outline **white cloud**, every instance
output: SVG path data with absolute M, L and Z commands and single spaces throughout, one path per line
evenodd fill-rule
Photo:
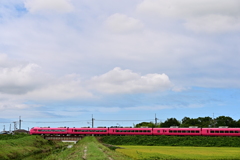
M 205 15 L 212 14 L 223 14 L 231 16 L 240 15 L 239 7 L 240 3 L 238 0 L 231 0 L 227 1 L 223 0 L 194 0 L 196 1 L 188 0 L 184 0 L 180 1 L 176 0 L 171 0 L 167 1 L 161 0 L 145 0 L 137 6 L 137 10 L 140 14 L 141 13 L 156 15 L 164 17 L 175 17 L 179 18 L 188 17 L 192 17 Z
M 171 86 L 171 82 L 166 74 L 148 74 L 144 76 L 141 76 L 140 74 L 132 72 L 131 70 L 123 70 L 120 68 L 114 68 L 114 69 L 102 75 L 93 77 L 91 81 L 91 87 L 95 89 L 100 92 L 112 94 L 110 93 L 134 93 L 153 92 L 159 90 L 163 90 L 167 89 Z
M 206 15 L 208 16 L 204 16 L 194 19 L 196 18 L 193 18 L 185 23 L 185 27 L 192 30 L 197 32 L 199 31 L 203 31 L 211 33 L 220 32 L 231 31 L 235 31 L 240 30 L 240 17 L 233 17 L 222 15 Z
M 128 33 L 140 31 L 143 27 L 143 25 L 140 21 L 136 19 L 123 14 L 116 13 L 107 18 L 107 20 L 105 22 L 106 28 L 115 33 Z
M 171 0 L 167 1 L 161 0 L 145 0 L 137 6 L 137 12 L 141 14 L 146 16 L 162 18 L 170 18 L 184 20 L 183 24 L 189 29 L 194 31 L 213 32 L 222 32 L 240 30 L 240 11 L 239 9 L 240 5 L 240 1 L 236 0 L 231 0 L 227 1 L 221 0 L 198 0 L 194 1 L 190 0 L 184 0 L 180 1 L 176 0 Z
M 6 94 L 24 94 L 38 87 L 42 83 L 38 74 L 35 74 L 35 71 L 40 67 L 37 65 L 32 63 L 19 65 L 15 66 L 11 66 L 7 67 L 5 66 L 8 62 L 3 63 L 3 67 L 2 68 L 1 61 L 1 56 L 0 59 L 0 92 Z
M 29 11 L 33 13 L 37 12 L 46 11 L 51 11 L 63 13 L 72 11 L 73 9 L 73 5 L 72 5 L 70 0 L 26 0 L 24 4 L 25 4 L 25 6 Z
M 79 79 L 75 79 L 74 76 L 65 76 L 65 77 L 57 79 L 55 79 L 41 88 L 38 89 L 31 92 L 26 95 L 29 99 L 38 100 L 44 101 L 44 100 L 48 101 L 52 101 L 56 100 L 60 101 L 71 100 L 77 100 L 85 98 L 89 98 L 93 97 L 92 93 L 88 91 L 84 88 L 84 83 L 82 83 Z

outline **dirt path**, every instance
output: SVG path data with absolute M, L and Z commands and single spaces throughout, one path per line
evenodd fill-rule
M 85 160 L 86 160 L 87 154 L 87 146 L 85 146 L 84 149 L 84 154 L 82 158 Z

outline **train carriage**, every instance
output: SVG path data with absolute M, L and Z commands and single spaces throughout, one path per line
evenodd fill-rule
M 202 135 L 205 136 L 240 136 L 240 128 L 202 128 Z
M 33 135 L 67 135 L 68 129 L 69 128 L 56 128 L 40 127 L 34 127 L 32 128 L 31 128 L 29 133 Z
M 179 135 L 186 136 L 200 136 L 201 134 L 201 128 L 153 128 L 153 135 L 177 135 L 181 136 Z
M 73 135 L 93 135 L 91 134 L 98 135 L 108 135 L 108 128 L 68 128 L 68 134 Z
M 152 128 L 109 128 L 109 135 L 152 135 Z

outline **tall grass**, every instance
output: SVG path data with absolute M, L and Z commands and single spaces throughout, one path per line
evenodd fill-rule
M 0 160 L 3 160 L 22 159 L 25 157 L 36 154 L 49 151 L 56 147 L 63 145 L 62 143 L 57 144 L 57 143 L 50 141 L 46 140 L 39 136 L 27 135 L 14 135 L 12 136 L 6 136 L 5 139 L 1 137 L 2 138 L 0 141 Z
M 192 146 L 213 147 L 240 147 L 240 137 L 216 137 L 196 136 L 105 136 L 101 138 L 101 142 L 116 145 L 136 145 L 155 146 Z

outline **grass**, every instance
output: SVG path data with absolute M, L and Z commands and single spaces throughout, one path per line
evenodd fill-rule
M 5 137 L 2 136 L 0 142 L 0 159 L 2 160 L 21 159 L 21 160 L 27 157 L 31 157 L 30 156 L 42 153 L 46 153 L 57 147 L 61 147 L 65 145 L 63 143 L 59 143 L 46 140 L 39 136 L 25 135 L 14 135 L 8 136 L 8 135 Z
M 91 136 L 87 136 L 81 140 L 71 148 L 69 149 L 67 149 L 59 153 L 53 154 L 43 160 L 64 160 L 68 159 L 75 160 L 87 159 L 88 160 L 109 160 L 109 157 L 114 159 L 115 160 L 133 160 L 127 156 L 122 154 L 118 152 L 116 152 L 106 147 L 97 141 L 96 138 Z
M 182 159 L 187 160 L 235 160 L 240 160 L 240 148 L 228 147 L 194 147 L 164 146 L 122 146 L 118 146 L 125 149 L 116 149 L 116 151 L 126 155 L 133 158 L 133 159 L 146 160 L 178 160 Z
M 209 147 L 240 147 L 240 137 L 220 137 L 200 136 L 166 136 L 163 135 L 159 136 L 103 136 L 100 140 L 104 143 L 115 145 L 136 145 L 155 146 L 188 146 Z

